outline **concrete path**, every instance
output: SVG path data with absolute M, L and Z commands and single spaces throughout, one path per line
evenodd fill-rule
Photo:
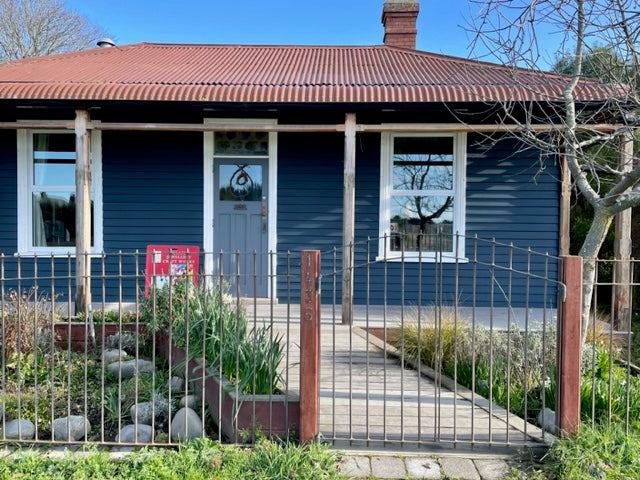
M 485 480 L 499 480 L 505 478 L 511 471 L 513 464 L 510 457 L 480 456 L 471 457 L 459 455 L 438 456 L 396 455 L 385 453 L 373 453 L 369 455 L 358 454 L 353 452 L 345 452 L 341 461 L 340 470 L 347 478 L 368 479 L 444 479 Z

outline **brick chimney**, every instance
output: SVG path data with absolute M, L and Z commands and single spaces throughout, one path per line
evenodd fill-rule
M 416 37 L 417 31 L 416 26 L 416 22 L 419 10 L 419 2 L 407 0 L 385 0 L 382 15 L 382 23 L 385 29 L 383 41 L 384 45 L 414 49 L 416 48 Z

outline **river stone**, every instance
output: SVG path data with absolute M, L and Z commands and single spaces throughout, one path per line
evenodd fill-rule
M 203 434 L 202 421 L 196 412 L 190 408 L 185 407 L 178 410 L 178 411 L 173 418 L 171 425 L 171 437 L 173 441 L 186 441 L 192 438 L 201 437 Z
M 141 402 L 131 406 L 130 410 L 130 414 L 132 419 L 135 423 L 147 425 L 151 425 L 154 418 L 154 406 L 152 402 Z
M 151 443 L 153 436 L 153 430 L 150 425 L 142 424 L 137 424 L 137 432 L 136 429 L 136 425 L 130 424 L 123 427 L 115 439 L 116 442 L 129 443 Z
M 178 376 L 173 376 L 168 380 L 167 385 L 171 392 L 177 394 L 177 393 L 181 393 L 184 391 L 184 387 L 185 383 L 184 379 Z
M 558 432 L 556 424 L 556 415 L 554 411 L 546 407 L 539 413 L 537 419 L 538 425 L 546 431 L 552 434 L 556 435 Z
M 30 420 L 24 419 L 17 419 L 6 422 L 4 431 L 4 435 L 7 440 L 20 440 L 18 439 L 27 440 L 35 438 L 35 426 Z
M 132 378 L 138 373 L 148 373 L 153 372 L 155 368 L 153 362 L 140 359 L 134 360 L 117 361 L 108 365 L 107 369 L 111 374 L 118 376 L 121 370 L 121 377 L 124 379 Z
M 185 396 L 180 399 L 179 405 L 182 409 L 182 407 L 187 407 L 195 410 L 196 405 L 197 407 L 198 401 L 198 397 L 195 395 L 191 394 Z
M 105 349 L 103 352 L 103 363 L 107 364 L 107 365 L 115 362 L 120 361 L 127 356 L 126 351 L 117 349 Z
M 77 441 L 82 439 L 91 431 L 91 427 L 90 423 L 86 417 L 77 415 L 70 415 L 72 416 L 54 419 L 52 423 L 52 432 L 54 440 L 71 441 Z

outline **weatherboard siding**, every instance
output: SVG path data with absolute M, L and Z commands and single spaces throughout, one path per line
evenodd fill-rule
M 118 252 L 140 252 L 137 265 L 131 256 L 122 256 L 123 273 L 128 276 L 121 287 L 112 279 L 100 280 L 101 258 L 92 261 L 94 299 L 102 299 L 103 284 L 106 301 L 117 301 L 122 290 L 124 300 L 133 300 L 135 291 L 144 285 L 132 278 L 144 270 L 144 252 L 148 244 L 182 244 L 202 246 L 203 218 L 202 134 L 173 132 L 103 132 L 103 227 L 106 271 L 117 272 Z M 478 263 L 489 264 L 492 257 L 497 265 L 508 265 L 509 249 L 502 246 L 492 249 L 490 240 L 550 253 L 547 267 L 544 257 L 534 256 L 528 264 L 526 250 L 518 250 L 513 259 L 515 269 L 543 275 L 546 267 L 550 278 L 555 278 L 558 230 L 558 199 L 557 166 L 550 164 L 540 173 L 537 152 L 519 149 L 511 140 L 488 146 L 477 145 L 477 139 L 470 135 L 468 142 L 466 200 L 467 258 L 472 258 L 476 251 Z M 277 273 L 281 275 L 287 272 L 287 252 L 291 252 L 291 300 L 297 301 L 299 251 L 303 249 L 321 250 L 324 280 L 323 301 L 332 301 L 330 273 L 334 263 L 333 248 L 337 248 L 335 262 L 341 269 L 344 134 L 280 133 L 278 137 Z M 380 166 L 380 134 L 357 134 L 355 220 L 355 265 L 372 262 L 368 270 L 359 266 L 355 272 L 354 292 L 356 302 L 381 303 L 385 297 L 389 303 L 432 303 L 440 288 L 444 302 L 470 303 L 475 291 L 477 305 L 500 305 L 510 274 L 487 265 L 477 265 L 476 283 L 472 279 L 473 263 L 445 264 L 440 271 L 431 263 L 374 262 L 378 254 Z M 0 250 L 8 259 L 5 276 L 15 276 L 16 226 L 16 132 L 0 131 L 0 198 L 4 207 L 0 217 Z M 530 285 L 529 306 L 541 306 L 550 296 L 543 297 L 544 289 L 553 292 L 553 285 L 535 281 Z M 514 307 L 526 304 L 525 281 L 523 275 L 511 275 Z M 56 259 L 55 272 L 73 275 L 73 259 Z M 40 275 L 49 275 L 50 258 L 39 258 L 37 267 Z M 282 302 L 287 296 L 287 280 L 280 278 L 277 294 Z M 23 267 L 23 275 L 33 273 L 34 260 L 26 258 Z M 338 275 L 336 299 L 340 299 L 340 279 Z M 480 238 L 476 248 L 471 240 L 475 234 Z M 458 276 L 458 289 L 454 289 L 456 272 Z M 73 289 L 70 280 L 63 290 Z M 372 239 L 367 252 L 367 238 Z
M 540 172 L 537 151 L 518 148 L 514 141 L 505 140 L 490 146 L 478 145 L 479 138 L 468 137 L 466 204 L 466 257 L 473 260 L 467 263 L 444 264 L 442 269 L 436 269 L 434 263 L 387 262 L 385 279 L 385 263 L 376 260 L 377 251 L 380 174 L 380 135 L 359 134 L 357 140 L 355 218 L 355 265 L 370 263 L 369 268 L 358 266 L 355 271 L 354 296 L 356 303 L 398 302 L 402 297 L 406 303 L 432 303 L 436 294 L 442 294 L 443 301 L 452 303 L 456 299 L 468 305 L 475 296 L 477 305 L 504 305 L 504 292 L 511 283 L 514 306 L 541 306 L 553 298 L 554 283 L 531 279 L 529 296 L 525 293 L 526 279 L 524 275 L 505 271 L 510 261 L 514 269 L 555 278 L 558 270 L 553 256 L 557 254 L 558 238 L 558 199 L 557 166 L 549 165 Z M 341 269 L 342 189 L 343 135 L 280 135 L 279 141 L 278 250 L 296 252 L 304 248 L 321 250 L 324 282 L 334 283 L 330 275 L 334 261 L 331 249 L 337 247 L 335 263 Z M 332 301 L 331 285 L 324 285 L 323 301 Z M 549 258 L 534 253 L 528 258 L 527 247 L 537 252 L 549 253 Z M 340 299 L 340 275 L 338 271 L 336 299 Z M 281 255 L 280 273 L 284 271 L 284 255 Z M 291 282 L 294 291 L 298 288 L 295 275 Z M 492 258 L 497 268 L 486 265 Z M 518 247 L 509 253 L 509 243 Z M 472 277 L 475 263 L 476 281 Z M 458 277 L 457 291 L 455 285 L 456 272 Z M 280 292 L 286 287 L 281 281 Z M 481 239 L 474 243 L 475 234 Z

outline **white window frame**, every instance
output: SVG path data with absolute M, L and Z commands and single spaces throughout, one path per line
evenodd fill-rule
M 76 246 L 52 247 L 39 247 L 33 245 L 33 200 L 32 196 L 33 182 L 33 135 L 37 133 L 75 135 L 73 130 L 19 129 L 17 133 L 17 238 L 18 255 L 75 256 Z M 102 190 L 102 153 L 101 130 L 91 130 L 91 191 L 93 203 L 93 243 L 90 252 L 96 255 L 101 254 L 103 247 L 103 213 Z M 75 191 L 75 180 L 71 190 Z
M 381 157 L 379 231 L 379 246 L 377 260 L 425 262 L 441 261 L 446 262 L 466 262 L 465 251 L 466 173 L 466 133 L 462 132 L 440 133 L 402 133 L 382 132 L 381 137 Z M 440 253 L 432 252 L 399 252 L 390 250 L 390 242 L 385 242 L 384 238 L 390 238 L 391 199 L 393 195 L 393 146 L 395 137 L 449 137 L 453 139 L 453 174 L 454 180 L 452 193 L 454 197 L 453 218 L 453 233 L 458 239 L 457 245 L 453 242 L 453 251 Z

